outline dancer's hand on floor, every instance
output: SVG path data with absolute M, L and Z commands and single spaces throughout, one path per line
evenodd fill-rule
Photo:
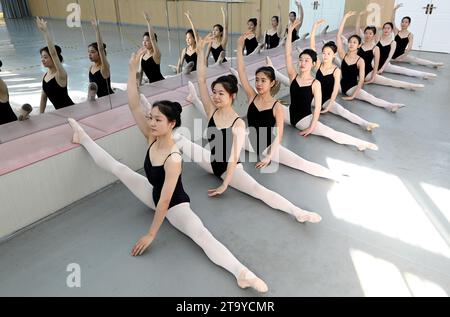
M 222 185 L 216 189 L 208 190 L 208 195 L 209 197 L 213 197 L 221 195 L 227 190 L 228 186 Z
M 345 96 L 347 97 L 342 97 L 343 100 L 347 101 L 351 101 L 355 99 L 355 97 L 353 96 Z
M 307 137 L 314 131 L 310 128 L 306 129 L 300 132 L 299 135 L 302 136 Z
M 322 113 L 320 114 L 325 114 L 331 111 L 334 105 L 334 102 L 330 102 L 328 106 L 320 112 Z
M 365 81 L 365 84 L 371 84 L 375 82 L 375 77 L 372 77 L 369 81 Z
M 137 242 L 132 251 L 132 256 L 141 256 L 149 246 L 150 246 L 154 239 L 154 237 L 149 235 L 145 235 Z
M 270 166 L 271 161 L 271 157 L 267 156 L 265 158 L 256 164 L 256 167 L 257 169 L 261 169 L 267 167 L 269 164 Z

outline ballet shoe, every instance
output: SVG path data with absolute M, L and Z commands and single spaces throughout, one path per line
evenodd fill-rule
M 86 135 L 86 133 L 78 123 L 72 118 L 68 118 L 68 122 L 71 127 L 72 127 L 74 134 L 73 133 L 72 143 L 77 144 L 81 144 L 81 140 L 84 135 Z
M 197 93 L 194 85 L 190 80 L 188 83 L 189 94 L 186 98 L 186 100 L 192 103 L 194 99 L 195 96 L 197 96 Z
M 29 119 L 29 115 L 33 110 L 32 106 L 29 104 L 24 104 L 19 110 L 19 115 L 18 120 L 20 121 L 24 121 L 28 119 Z
M 379 150 L 378 146 L 376 144 L 370 143 L 369 142 L 363 145 L 359 146 L 358 145 L 358 150 L 362 152 L 368 149 L 372 150 L 377 151 Z
M 366 128 L 367 131 L 371 132 L 375 129 L 380 127 L 379 124 L 375 123 L 368 123 L 367 127 Z
M 96 83 L 92 82 L 90 84 L 89 82 L 88 93 L 88 101 L 95 101 L 98 90 L 98 85 Z
M 415 84 L 413 85 L 412 85 L 408 88 L 412 91 L 417 91 L 425 87 L 423 84 Z
M 177 73 L 177 67 L 174 65 L 168 65 L 169 68 L 175 73 Z
M 437 75 L 435 74 L 431 74 L 431 73 L 426 75 L 422 78 L 425 80 L 429 80 L 438 78 L 437 77 Z
M 273 68 L 273 63 L 270 57 L 268 55 L 266 58 L 266 65 Z
M 217 64 L 222 64 L 225 58 L 225 51 L 221 51 L 221 52 L 216 63 Z
M 145 96 L 146 95 L 140 94 L 140 104 L 141 108 L 146 116 L 148 114 L 151 112 L 152 108 L 152 106 L 148 100 Z
M 321 216 L 316 213 L 312 212 L 305 211 L 301 210 L 303 211 L 298 212 L 296 216 L 295 216 L 297 221 L 301 223 L 309 222 L 312 223 L 318 223 L 322 220 Z
M 259 278 L 255 276 L 254 278 L 245 278 L 246 274 L 249 273 L 249 269 L 245 269 L 241 271 L 237 280 L 238 286 L 243 289 L 251 287 L 252 288 L 261 293 L 265 293 L 268 291 L 268 287 L 264 281 Z
M 238 79 L 238 83 L 241 87 L 242 85 L 242 84 L 239 77 L 239 73 L 233 68 L 229 67 L 231 68 L 229 69 L 232 74 Z
M 186 65 L 183 68 L 182 73 L 186 75 L 191 73 L 195 65 L 196 64 L 192 61 L 190 62 Z
M 311 33 L 307 33 L 303 34 L 300 38 L 300 40 L 304 40 L 308 38 L 310 34 Z
M 390 109 L 391 112 L 395 113 L 401 108 L 405 107 L 405 105 L 403 104 L 394 104 Z
M 329 25 L 327 25 L 321 32 L 322 36 L 323 35 L 327 34 L 329 27 Z

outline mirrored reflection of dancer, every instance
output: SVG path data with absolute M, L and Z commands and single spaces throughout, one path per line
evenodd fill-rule
M 0 125 L 10 123 L 19 120 L 21 121 L 29 119 L 29 115 L 33 109 L 30 104 L 25 104 L 18 110 L 19 114 L 19 118 L 15 113 L 10 104 L 9 93 L 8 88 L 5 82 L 4 82 L 0 76 Z M 0 59 L 0 72 L 3 65 L 2 61 Z
M 91 43 L 88 48 L 89 58 L 92 64 L 89 70 L 89 78 L 90 84 L 95 83 L 96 87 L 89 87 L 88 99 L 93 100 L 96 94 L 99 97 L 103 97 L 114 93 L 111 87 L 111 78 L 110 65 L 107 58 L 106 48 L 106 44 L 104 44 L 99 28 L 99 22 L 94 18 L 91 22 L 92 25 L 96 34 L 96 42 Z
M 49 34 L 47 22 L 37 16 L 36 21 L 38 28 L 42 33 L 47 44 L 47 47 L 42 48 L 40 51 L 42 65 L 48 69 L 47 73 L 43 77 L 40 107 L 40 113 L 44 113 L 47 105 L 47 98 L 51 101 L 55 109 L 59 109 L 74 105 L 74 103 L 68 93 L 68 77 L 66 72 L 61 63 L 63 62 L 62 51 L 59 46 L 55 45 Z
M 280 21 L 281 17 L 281 5 L 279 0 L 278 3 L 278 7 L 279 15 L 277 16 L 273 16 L 271 19 L 271 28 L 267 30 L 266 29 L 265 38 L 265 48 L 268 49 L 272 49 L 277 47 L 280 45 L 282 33 L 282 22 Z
M 186 74 L 197 70 L 198 65 L 197 64 L 198 59 L 196 50 L 197 44 L 197 31 L 193 25 L 191 16 L 190 12 L 185 12 L 185 15 L 193 27 L 186 32 L 186 47 L 182 51 L 176 68 L 178 74 L 182 72 Z M 187 64 L 184 68 L 183 66 L 185 61 Z
M 225 58 L 228 40 L 228 19 L 225 11 L 222 6 L 221 9 L 223 20 L 223 24 L 218 24 L 214 25 L 212 33 L 214 37 L 214 41 L 211 43 L 207 49 L 207 55 L 206 61 L 209 57 L 212 53 L 215 63 L 222 63 L 227 62 L 226 58 Z
M 145 12 L 144 17 L 147 23 L 148 27 L 148 31 L 144 33 L 143 40 L 143 47 L 147 50 L 142 58 L 140 66 L 140 74 L 139 85 L 142 85 L 143 76 L 144 72 L 150 83 L 153 83 L 164 79 L 164 77 L 161 73 L 161 53 L 158 46 L 157 41 L 157 37 L 152 28 L 151 21 L 149 14 Z

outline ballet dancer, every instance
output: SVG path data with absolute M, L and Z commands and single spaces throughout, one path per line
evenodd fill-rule
M 153 31 L 151 23 L 150 15 L 146 12 L 144 12 L 144 17 L 147 23 L 148 31 L 144 33 L 143 40 L 143 47 L 147 50 L 141 61 L 140 70 L 139 85 L 142 85 L 143 81 L 143 74 L 145 74 L 151 84 L 152 83 L 166 79 L 161 73 L 160 63 L 161 65 L 161 53 L 158 46 L 156 34 Z
M 210 44 L 207 50 L 207 56 L 206 60 L 210 59 L 209 58 L 210 54 L 213 56 L 215 63 L 221 64 L 227 61 L 225 57 L 228 40 L 228 19 L 225 11 L 222 6 L 221 9 L 223 20 L 223 24 L 218 24 L 214 25 L 212 33 L 214 37 L 214 41 Z
M 278 7 L 279 15 L 277 16 L 273 16 L 271 20 L 271 29 L 266 30 L 265 37 L 265 49 L 272 49 L 277 47 L 280 45 L 280 41 L 282 34 L 282 24 L 280 20 L 281 14 L 281 5 L 279 1 L 278 2 Z
M 358 51 L 363 41 L 359 35 L 352 35 L 348 41 L 348 52 L 345 51 L 342 40 L 342 36 L 347 19 L 356 14 L 354 11 L 349 11 L 343 18 L 337 36 L 337 44 L 339 57 L 342 61 L 341 68 L 342 77 L 341 82 L 341 93 L 346 96 L 342 99 L 349 101 L 356 99 L 362 100 L 395 113 L 401 108 L 405 106 L 404 104 L 389 102 L 376 97 L 370 94 L 363 89 L 366 75 L 365 63 L 363 59 L 358 55 Z
M 74 105 L 74 103 L 68 93 L 68 77 L 66 72 L 61 63 L 63 62 L 62 51 L 59 46 L 55 45 L 49 34 L 47 22 L 39 17 L 36 17 L 37 28 L 41 31 L 48 46 L 43 48 L 40 51 L 42 65 L 48 69 L 47 73 L 43 77 L 41 98 L 40 105 L 40 113 L 44 113 L 47 105 L 47 100 L 48 98 L 55 108 L 58 109 Z
M 236 277 L 238 286 L 242 288 L 250 287 L 259 292 L 267 292 L 268 288 L 264 281 L 259 278 L 247 268 L 221 243 L 207 230 L 200 219 L 191 209 L 189 197 L 184 190 L 181 177 L 182 171 L 182 159 L 172 135 L 173 130 L 181 125 L 181 116 L 182 109 L 179 103 L 167 101 L 155 102 L 150 113 L 144 113 L 139 103 L 139 98 L 136 75 L 138 66 L 147 49 L 143 48 L 138 53 L 133 55 L 130 61 L 128 86 L 129 106 L 135 120 L 139 128 L 148 141 L 149 147 L 145 159 L 144 167 L 147 178 L 139 174 L 117 161 L 94 142 L 83 130 L 75 120 L 69 119 L 70 124 L 74 131 L 73 142 L 81 145 L 86 149 L 97 165 L 120 179 L 135 196 L 147 206 L 155 211 L 153 221 L 149 230 L 135 245 L 131 251 L 132 256 L 141 256 L 154 242 L 163 222 L 166 218 L 173 226 L 193 240 L 196 244 L 200 246 L 212 262 L 224 268 Z
M 379 150 L 375 144 L 361 140 L 346 134 L 337 131 L 319 122 L 319 119 L 322 107 L 322 92 L 321 83 L 313 77 L 312 70 L 317 62 L 317 53 L 311 49 L 304 50 L 299 56 L 300 73 L 298 74 L 293 65 L 292 56 L 292 45 L 291 40 L 292 32 L 295 27 L 300 21 L 298 20 L 290 26 L 286 43 L 286 49 L 285 51 L 287 70 L 290 81 L 290 90 L 291 104 L 289 108 L 285 107 L 285 121 L 300 130 L 299 135 L 306 137 L 312 134 L 329 138 L 339 144 L 353 145 L 360 151 L 365 151 L 366 149 Z M 314 101 L 314 114 L 312 111 L 313 99 Z
M 204 113 L 208 119 L 207 136 L 211 151 L 205 149 L 189 140 L 180 134 L 176 136 L 177 145 L 184 154 L 206 171 L 223 180 L 222 185 L 215 189 L 209 190 L 209 196 L 213 197 L 222 195 L 230 186 L 244 193 L 261 200 L 271 207 L 285 212 L 295 217 L 298 222 L 320 222 L 321 218 L 318 214 L 306 211 L 296 206 L 280 195 L 266 188 L 260 184 L 246 172 L 239 160 L 240 154 L 245 143 L 246 126 L 243 120 L 237 115 L 232 106 L 238 92 L 237 78 L 232 75 L 222 76 L 215 80 L 211 86 L 213 94 L 211 99 L 206 83 L 206 67 L 205 63 L 199 63 L 198 75 L 201 100 L 204 106 Z M 199 61 L 204 60 L 204 47 L 213 40 L 210 36 L 205 39 L 199 39 L 197 51 L 199 56 Z
M 410 53 L 413 48 L 414 41 L 414 37 L 413 33 L 408 30 L 411 23 L 411 18 L 407 16 L 402 18 L 401 22 L 401 26 L 400 30 L 395 24 L 396 18 L 396 13 L 399 8 L 403 6 L 402 2 L 401 4 L 396 5 L 393 11 L 393 15 L 392 20 L 394 24 L 394 28 L 395 40 L 397 44 L 394 54 L 391 61 L 394 62 L 400 62 L 419 65 L 424 66 L 430 66 L 436 68 L 443 67 L 444 63 L 430 61 L 430 60 L 423 59 L 410 55 Z
M 322 49 L 322 60 L 319 58 L 314 68 L 316 75 L 316 79 L 321 83 L 322 99 L 322 114 L 330 112 L 336 115 L 340 116 L 349 121 L 360 126 L 368 131 L 372 131 L 374 129 L 379 127 L 379 125 L 368 121 L 351 112 L 335 101 L 338 95 L 340 90 L 341 72 L 340 68 L 333 64 L 333 60 L 335 59 L 337 51 L 337 45 L 332 41 L 325 43 Z M 316 51 L 316 45 L 315 36 L 318 26 L 326 21 L 322 19 L 315 22 L 311 31 L 310 46 L 313 51 Z
M 92 64 L 89 70 L 89 76 L 90 86 L 88 90 L 88 99 L 91 100 L 95 99 L 95 94 L 99 97 L 103 97 L 114 93 L 111 87 L 110 69 L 110 65 L 107 58 L 106 48 L 106 44 L 103 43 L 102 37 L 99 28 L 99 24 L 97 20 L 93 19 L 91 23 L 94 29 L 96 36 L 96 41 L 89 45 L 88 50 L 89 58 Z M 90 87 L 93 82 L 95 85 L 94 87 Z
M 25 104 L 18 110 L 19 114 L 19 118 L 13 110 L 10 104 L 8 87 L 0 76 L 0 125 L 10 123 L 18 120 L 23 121 L 29 119 L 29 115 L 33 109 L 30 104 Z M 0 59 L 0 72 L 3 65 Z
M 379 42 L 376 44 L 379 48 L 380 52 L 380 59 L 378 71 L 378 74 L 383 74 L 384 72 L 397 74 L 425 79 L 433 79 L 437 77 L 437 75 L 432 73 L 419 71 L 410 69 L 405 67 L 401 67 L 396 65 L 392 65 L 390 62 L 392 59 L 396 50 L 397 44 L 396 40 L 392 40 L 393 36 L 393 32 L 394 26 L 392 22 L 386 22 L 383 26 L 383 32 Z

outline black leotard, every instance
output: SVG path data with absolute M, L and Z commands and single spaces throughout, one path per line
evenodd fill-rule
M 272 49 L 278 47 L 280 40 L 280 38 L 277 33 L 270 35 L 266 33 L 265 38 L 265 44 L 267 45 L 267 49 Z
M 247 114 L 247 118 L 249 130 L 249 139 L 253 148 L 256 152 L 259 155 L 272 144 L 275 137 L 274 130 L 276 123 L 276 119 L 273 113 L 274 108 L 277 103 L 277 100 L 274 104 L 272 108 L 263 111 L 259 111 L 254 102 L 256 98 L 256 96 L 249 106 Z
M 197 54 L 196 52 L 191 55 L 187 55 L 189 54 L 185 53 L 185 59 L 186 63 L 194 62 L 194 66 L 192 70 L 192 71 L 196 71 L 197 69 Z
M 294 42 L 299 39 L 298 33 L 296 29 L 294 29 L 292 33 L 292 41 L 290 42 Z M 288 28 L 286 28 L 286 33 L 288 33 Z
M 215 111 L 208 124 L 207 134 L 207 138 L 210 145 L 211 151 L 211 155 L 210 159 L 212 168 L 215 175 L 220 178 L 227 170 L 228 165 L 228 161 L 231 155 L 233 140 L 232 129 L 237 120 L 240 119 L 239 117 L 235 119 L 231 127 L 222 129 L 218 129 L 214 120 L 214 116 L 217 111 Z
M 409 35 L 404 38 L 401 38 L 399 34 L 396 35 L 395 40 L 397 44 L 395 52 L 392 58 L 393 59 L 395 59 L 404 54 L 409 43 L 409 37 L 410 33 L 407 34 Z
M 337 66 L 332 73 L 327 75 L 323 75 L 323 74 L 320 67 L 316 74 L 316 79 L 321 83 L 322 93 L 322 105 L 324 105 L 327 101 L 331 99 L 333 93 L 335 81 L 334 74 L 335 70 L 336 72 Z
M 148 60 L 141 59 L 141 67 L 145 74 L 149 80 L 150 84 L 165 79 L 161 72 L 160 64 L 157 64 L 154 60 L 153 56 L 152 56 L 147 59 Z
M 365 51 L 362 47 L 358 50 L 358 54 L 365 62 L 365 76 L 366 76 L 371 72 L 373 71 L 372 60 L 373 62 L 374 56 L 373 48 L 370 50 Z
M 289 108 L 291 125 L 295 126 L 304 118 L 312 114 L 311 108 L 314 97 L 312 86 L 315 80 L 310 85 L 306 86 L 298 86 L 297 77 L 292 81 L 290 88 L 291 104 Z
M 60 109 L 66 107 L 74 105 L 74 103 L 68 94 L 68 90 L 67 86 L 62 88 L 57 82 L 54 76 L 50 81 L 46 82 L 44 75 L 43 84 L 43 90 L 56 109 Z
M 358 86 L 359 70 L 357 65 L 361 57 L 360 56 L 357 60 L 355 64 L 350 65 L 345 61 L 346 56 L 345 56 L 342 62 L 341 67 L 342 76 L 341 83 L 341 89 L 344 94 L 345 94 L 352 88 Z
M 379 70 L 383 67 L 387 60 L 389 56 L 391 50 L 391 46 L 393 42 L 393 41 L 389 44 L 385 46 L 382 45 L 381 41 L 376 45 L 379 47 L 380 51 L 380 58 L 378 70 Z
M 222 45 L 220 45 L 216 48 L 215 48 L 211 46 L 211 52 L 216 63 L 218 60 L 221 52 L 225 50 L 223 49 Z M 227 62 L 226 58 L 224 58 L 223 62 Z
M 101 70 L 99 70 L 95 73 L 93 75 L 91 71 L 89 71 L 89 81 L 92 82 L 96 83 L 98 87 L 97 94 L 98 98 L 106 96 L 110 94 L 114 94 L 114 92 L 111 87 L 111 81 L 109 76 L 106 80 L 103 76 L 102 77 Z
M 250 55 L 258 46 L 258 42 L 255 36 L 251 39 L 245 39 L 245 41 L 244 46 L 246 51 L 246 55 Z
M 159 202 L 161 194 L 165 179 L 165 173 L 164 166 L 167 160 L 171 155 L 180 153 L 174 152 L 169 155 L 161 166 L 153 166 L 150 159 L 150 149 L 156 141 L 151 144 L 148 150 L 144 163 L 144 167 L 147 178 L 150 183 L 153 187 L 153 191 L 152 193 L 155 206 L 157 206 Z M 169 208 L 171 208 L 180 204 L 191 202 L 189 197 L 184 190 L 182 183 L 181 173 L 170 201 Z
M 1 125 L 12 122 L 17 121 L 18 119 L 11 107 L 9 102 L 4 103 L 0 102 L 0 125 Z

